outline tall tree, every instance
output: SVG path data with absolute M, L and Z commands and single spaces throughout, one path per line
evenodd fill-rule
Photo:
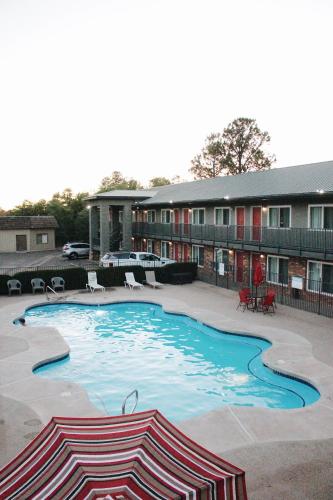
M 134 179 L 127 179 L 123 176 L 121 172 L 117 171 L 113 171 L 111 175 L 102 179 L 100 186 L 98 190 L 99 193 L 104 192 L 110 191 L 116 189 L 126 189 L 133 190 L 143 188 L 138 181 Z
M 206 138 L 204 147 L 202 149 L 200 154 L 196 155 L 191 162 L 192 166 L 189 170 L 193 175 L 195 179 L 213 178 L 221 174 L 223 169 L 223 158 L 224 160 L 223 141 L 220 133 L 212 133 Z
M 267 131 L 262 132 L 257 125 L 256 120 L 247 118 L 237 118 L 225 128 L 222 135 L 223 149 L 223 170 L 226 175 L 233 175 L 251 171 L 260 171 L 270 169 L 272 164 L 275 160 L 275 156 L 267 154 L 264 150 L 264 146 L 270 142 L 270 137 Z
M 171 182 L 168 178 L 164 177 L 155 177 L 149 180 L 149 187 L 156 187 L 160 186 L 169 185 L 171 184 Z
M 264 146 L 270 142 L 270 137 L 268 132 L 262 132 L 257 125 L 256 120 L 247 118 L 237 118 L 226 127 L 222 134 L 218 133 L 214 133 L 207 137 L 205 144 L 200 154 L 195 157 L 192 161 L 192 166 L 189 171 L 193 174 L 196 179 L 201 179 L 215 177 L 221 175 L 233 175 L 243 173 L 249 171 L 258 171 L 270 169 L 272 164 L 275 160 L 274 155 L 270 155 L 264 151 Z

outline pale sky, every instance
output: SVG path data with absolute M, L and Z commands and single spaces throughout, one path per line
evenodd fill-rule
M 213 132 L 220 132 L 234 119 L 240 116 L 255 118 L 261 130 L 267 130 L 272 138 L 268 151 L 277 155 L 277 167 L 328 160 L 333 160 L 332 117 L 333 74 L 332 53 L 333 2 L 329 0 L 0 0 L 0 208 L 9 209 L 27 200 L 50 199 L 54 193 L 69 187 L 75 192 L 96 192 L 102 178 L 117 170 L 146 184 L 154 176 L 191 178 L 188 172 L 191 159 L 201 150 L 206 136 Z

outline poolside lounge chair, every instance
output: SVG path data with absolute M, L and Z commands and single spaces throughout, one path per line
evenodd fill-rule
M 98 290 L 105 291 L 105 287 L 97 283 L 97 276 L 96 272 L 88 272 L 88 283 L 86 284 L 86 288 L 88 288 L 92 294 L 95 290 Z
M 36 291 L 41 291 L 43 294 L 45 291 L 45 283 L 43 279 L 39 278 L 32 278 L 31 281 L 32 291 L 34 295 Z
M 13 292 L 17 292 L 18 294 L 22 294 L 22 286 L 20 281 L 16 279 L 12 279 L 7 281 L 8 293 L 9 297 Z
M 51 285 L 54 291 L 60 290 L 63 291 L 65 290 L 65 280 L 61 277 L 52 277 L 51 280 Z
M 145 271 L 147 285 L 148 285 L 154 288 L 158 288 L 163 287 L 163 284 L 157 281 L 156 280 L 154 271 Z
M 125 275 L 126 279 L 124 282 L 125 288 L 127 285 L 130 289 L 139 288 L 144 288 L 142 284 L 136 281 L 134 276 L 133 272 L 126 272 Z

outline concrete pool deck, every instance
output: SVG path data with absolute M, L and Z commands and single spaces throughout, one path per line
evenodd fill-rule
M 64 295 L 67 300 L 88 303 L 106 303 L 125 300 L 146 300 L 161 304 L 166 311 L 181 312 L 221 330 L 257 335 L 270 340 L 274 346 L 264 354 L 264 362 L 283 373 L 296 375 L 314 385 L 322 393 L 319 401 L 305 408 L 290 410 L 277 410 L 260 408 L 228 406 L 177 424 L 184 432 L 205 446 L 246 471 L 249 499 L 277 499 L 283 497 L 287 499 L 328 499 L 333 497 L 333 320 L 279 305 L 275 315 L 236 311 L 239 294 L 200 282 L 189 285 L 167 285 L 162 289 L 131 290 L 120 287 L 93 294 L 67 291 Z M 42 361 L 56 359 L 68 352 L 68 347 L 58 332 L 51 328 L 17 327 L 12 322 L 28 307 L 46 300 L 45 296 L 24 295 L 16 297 L 0 296 L 0 467 L 24 447 L 53 415 L 80 416 L 97 416 L 101 414 L 90 402 L 84 390 L 76 384 L 49 380 L 33 375 L 32 368 Z

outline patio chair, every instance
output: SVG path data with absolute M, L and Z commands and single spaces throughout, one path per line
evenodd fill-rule
M 258 311 L 262 311 L 265 314 L 271 312 L 271 313 L 275 313 L 274 302 L 275 298 L 275 294 L 270 293 L 264 296 L 259 302 L 258 307 Z
M 91 293 L 94 293 L 95 290 L 98 290 L 105 291 L 105 287 L 97 283 L 97 275 L 95 271 L 91 272 L 88 272 L 88 282 L 85 287 L 89 289 Z
M 18 294 L 22 294 L 22 285 L 20 281 L 16 279 L 12 279 L 7 281 L 8 293 L 9 297 L 13 292 L 17 292 Z
M 155 272 L 153 271 L 145 271 L 147 285 L 148 285 L 154 288 L 158 288 L 163 287 L 163 284 L 157 281 L 156 282 Z
M 239 307 L 242 307 L 242 310 L 244 313 L 245 309 L 254 309 L 255 305 L 255 299 L 250 296 L 250 289 L 248 288 L 244 288 L 239 291 L 239 303 L 236 309 L 237 311 Z
M 276 300 L 276 294 L 274 290 L 270 289 L 267 290 L 267 295 L 272 295 L 273 297 L 273 306 L 275 310 L 277 309 Z
M 59 291 L 64 291 L 65 289 L 65 280 L 61 277 L 52 277 L 51 280 L 51 285 L 54 291 L 61 290 Z
M 126 280 L 124 282 L 125 288 L 127 285 L 130 289 L 139 288 L 141 289 L 145 287 L 140 283 L 136 281 L 134 276 L 133 272 L 126 272 L 125 275 Z
M 43 294 L 45 291 L 45 283 L 43 279 L 39 278 L 33 278 L 32 280 L 31 278 L 32 293 L 35 294 L 36 292 L 37 291 L 41 291 Z

